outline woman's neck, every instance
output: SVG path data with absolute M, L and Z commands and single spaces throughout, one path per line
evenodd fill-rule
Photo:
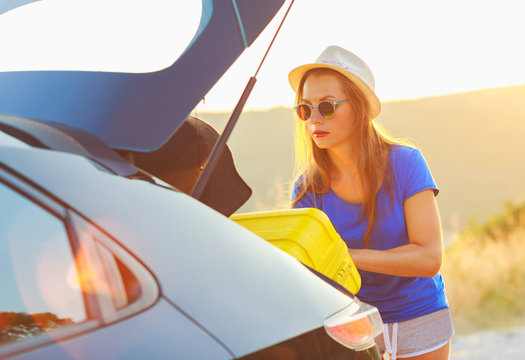
M 348 146 L 335 148 L 336 149 L 328 149 L 327 153 L 330 159 L 332 165 L 330 171 L 330 177 L 343 178 L 354 178 L 357 176 L 358 166 L 358 151 L 357 147 L 350 144 Z

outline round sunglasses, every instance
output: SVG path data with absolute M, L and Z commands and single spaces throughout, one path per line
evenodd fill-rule
M 337 101 L 328 101 L 328 100 L 320 102 L 318 105 L 303 104 L 299 104 L 294 106 L 294 110 L 297 115 L 301 120 L 306 121 L 311 118 L 313 109 L 317 108 L 320 114 L 323 118 L 328 119 L 334 116 L 336 106 L 341 103 L 348 101 L 348 99 L 345 99 Z

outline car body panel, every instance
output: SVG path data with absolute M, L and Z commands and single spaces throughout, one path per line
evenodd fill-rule
M 319 327 L 323 319 L 350 304 L 354 300 L 319 279 L 295 259 L 222 215 L 185 194 L 138 180 L 132 180 L 102 172 L 84 158 L 76 155 L 41 149 L 2 148 L 0 160 L 29 179 L 38 179 L 38 185 L 59 199 L 66 199 L 68 205 L 102 228 L 142 261 L 156 275 L 164 296 L 230 348 L 236 356 L 241 356 Z M 240 328 L 245 336 L 239 337 Z

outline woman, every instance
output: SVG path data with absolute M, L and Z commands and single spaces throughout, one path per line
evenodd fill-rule
M 340 47 L 329 46 L 315 62 L 295 68 L 289 73 L 289 81 L 296 94 L 295 110 L 297 117 L 296 148 L 296 171 L 298 175 L 292 193 L 293 207 L 316 207 L 328 214 L 335 228 L 348 245 L 349 252 L 362 277 L 362 285 L 357 297 L 378 308 L 385 324 L 384 334 L 376 339 L 381 350 L 390 354 L 391 358 L 428 359 L 447 359 L 454 330 L 441 276 L 442 244 L 440 220 L 435 200 L 438 190 L 425 161 L 419 150 L 387 136 L 374 121 L 381 111 L 381 104 L 374 92 L 374 78 L 369 68 L 360 58 Z

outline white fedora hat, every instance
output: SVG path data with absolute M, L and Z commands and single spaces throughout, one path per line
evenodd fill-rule
M 297 67 L 290 71 L 288 78 L 290 84 L 296 93 L 300 82 L 306 72 L 311 69 L 318 68 L 326 68 L 334 70 L 340 73 L 349 79 L 363 92 L 369 103 L 372 117 L 375 118 L 381 113 L 381 103 L 374 91 L 375 89 L 375 81 L 371 71 L 364 61 L 354 54 L 338 46 L 328 46 L 321 54 L 314 63 L 307 64 Z

